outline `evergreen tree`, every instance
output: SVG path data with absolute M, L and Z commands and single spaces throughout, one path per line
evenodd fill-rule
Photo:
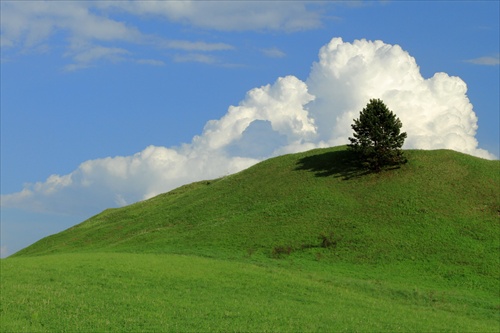
M 351 126 L 354 131 L 353 138 L 349 137 L 351 144 L 348 145 L 349 149 L 357 153 L 363 165 L 374 171 L 379 171 L 385 166 L 402 164 L 406 162 L 406 158 L 403 155 L 401 148 L 407 136 L 406 132 L 400 133 L 402 123 L 393 112 L 389 110 L 382 100 L 378 99 L 372 99 L 360 113 L 359 119 L 354 119 L 354 124 Z

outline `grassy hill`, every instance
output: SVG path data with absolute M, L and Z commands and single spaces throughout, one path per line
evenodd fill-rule
M 218 179 L 190 184 L 148 200 L 118 209 L 109 209 L 61 233 L 45 238 L 2 261 L 2 329 L 36 331 L 70 329 L 55 319 L 71 315 L 84 318 L 74 323 L 73 330 L 160 331 L 218 331 L 222 330 L 291 331 L 315 330 L 330 331 L 499 331 L 500 313 L 500 162 L 484 160 L 452 151 L 405 151 L 410 162 L 400 168 L 376 174 L 366 173 L 350 164 L 352 157 L 344 146 L 282 156 L 265 161 L 237 174 Z M 55 293 L 66 299 L 74 299 L 81 311 L 79 315 L 65 313 Z M 88 282 L 88 301 L 78 301 L 74 290 L 82 279 Z M 33 294 L 38 287 L 34 301 L 21 306 L 14 299 Z M 116 317 L 105 315 L 104 299 L 111 300 Z M 48 299 L 55 308 L 51 312 L 42 306 Z M 187 300 L 179 290 L 189 290 Z M 127 308 L 138 315 L 124 314 Z

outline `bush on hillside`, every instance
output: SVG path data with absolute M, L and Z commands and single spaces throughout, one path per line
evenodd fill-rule
M 380 171 L 383 167 L 405 163 L 406 159 L 403 155 L 401 148 L 407 136 L 406 132 L 400 133 L 402 123 L 393 112 L 389 110 L 382 100 L 378 99 L 372 99 L 360 113 L 359 119 L 354 119 L 354 124 L 351 126 L 354 131 L 353 137 L 348 137 L 351 143 L 348 145 L 349 149 L 355 152 L 363 165 L 364 166 L 374 171 Z

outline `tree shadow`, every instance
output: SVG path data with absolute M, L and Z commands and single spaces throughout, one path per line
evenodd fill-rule
M 347 150 L 343 150 L 341 151 L 336 151 L 305 157 L 300 159 L 296 168 L 296 170 L 307 170 L 315 173 L 316 177 L 327 177 L 332 176 L 336 178 L 342 178 L 343 180 L 347 180 L 369 174 L 374 172 L 363 167 L 359 162 L 354 152 Z

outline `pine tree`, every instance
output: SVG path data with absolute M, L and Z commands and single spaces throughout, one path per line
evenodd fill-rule
M 354 124 L 351 126 L 354 131 L 353 138 L 349 137 L 351 144 L 348 145 L 349 149 L 357 153 L 363 165 L 374 171 L 380 171 L 383 167 L 405 163 L 406 159 L 403 155 L 401 148 L 407 136 L 406 132 L 400 133 L 402 123 L 393 112 L 389 110 L 382 100 L 378 99 L 372 99 L 360 113 L 359 119 L 354 119 Z

